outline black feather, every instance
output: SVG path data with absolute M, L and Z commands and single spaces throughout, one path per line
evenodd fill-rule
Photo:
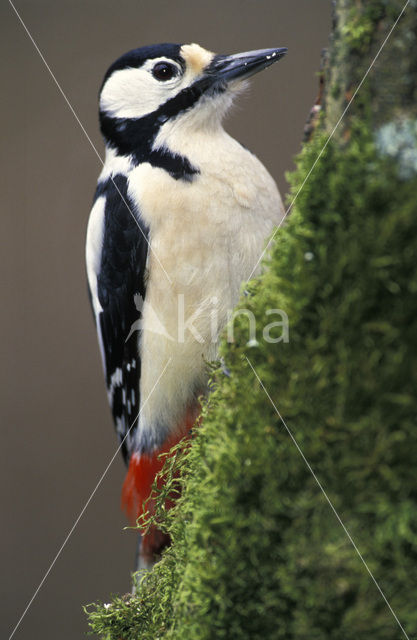
M 131 446 L 138 421 L 134 422 L 140 408 L 139 387 L 141 365 L 138 344 L 139 335 L 136 328 L 146 291 L 145 273 L 148 250 L 148 230 L 141 219 L 140 212 L 134 210 L 133 205 L 127 194 L 127 177 L 122 175 L 117 175 L 112 179 L 98 185 L 96 196 L 106 196 L 104 220 L 103 244 L 100 269 L 97 280 L 99 301 L 103 309 L 98 318 L 104 351 L 106 384 L 110 395 L 109 399 L 119 439 L 121 442 L 131 429 L 122 446 L 123 457 L 127 463 L 131 453 Z

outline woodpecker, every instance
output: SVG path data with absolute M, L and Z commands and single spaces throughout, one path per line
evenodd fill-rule
M 162 44 L 133 49 L 116 60 L 106 72 L 99 95 L 99 120 L 107 150 L 87 228 L 86 257 L 88 283 L 111 410 L 122 453 L 128 468 L 121 499 L 131 517 L 138 517 L 162 463 L 158 456 L 187 434 L 199 415 L 199 397 L 207 393 L 207 362 L 216 360 L 220 335 L 239 297 L 241 285 L 249 278 L 271 232 L 285 214 L 276 183 L 256 156 L 227 134 L 221 124 L 235 97 L 246 87 L 247 78 L 282 58 L 288 49 L 274 48 L 219 56 L 195 44 Z M 142 540 L 141 556 L 150 561 L 167 540 L 156 532 Z

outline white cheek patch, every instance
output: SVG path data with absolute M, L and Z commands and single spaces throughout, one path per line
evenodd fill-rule
M 106 82 L 102 90 L 100 98 L 100 108 L 112 117 L 125 118 L 140 118 L 155 111 L 158 107 L 171 98 L 177 93 L 182 82 L 181 70 L 178 64 L 178 75 L 167 81 L 159 81 L 153 77 L 151 71 L 156 62 L 166 62 L 173 64 L 171 60 L 165 58 L 149 59 L 139 68 L 128 68 L 115 71 Z
M 114 72 L 107 81 L 104 86 L 101 94 L 100 103 L 100 108 L 112 117 L 125 118 L 139 118 L 156 110 L 166 99 L 166 92 L 160 87 L 150 73 L 143 68 L 128 68 Z

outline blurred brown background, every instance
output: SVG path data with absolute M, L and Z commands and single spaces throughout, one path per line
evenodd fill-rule
M 84 266 L 85 229 L 100 163 L 10 6 L 4 1 L 0 10 L 1 23 L 2 113 L 2 240 L 1 409 L 2 442 L 0 468 L 2 494 L 0 636 L 7 639 L 115 451 L 116 443 L 106 398 L 94 326 L 87 299 Z M 254 79 L 250 93 L 242 99 L 229 120 L 228 130 L 262 159 L 276 179 L 283 193 L 287 192 L 284 172 L 292 168 L 292 157 L 298 152 L 305 120 L 316 95 L 320 51 L 328 42 L 331 9 L 329 0 L 210 0 L 203 2 L 148 0 L 58 0 L 16 0 L 16 7 L 95 145 L 103 152 L 96 116 L 97 91 L 107 66 L 126 49 L 157 42 L 197 42 L 216 52 L 227 53 L 274 46 L 288 46 L 288 57 Z M 22 640 L 75 639 L 83 636 L 87 628 L 81 605 L 129 590 L 129 573 L 133 566 L 136 534 L 123 530 L 125 521 L 118 504 L 124 472 L 123 462 L 118 455 L 14 636 Z

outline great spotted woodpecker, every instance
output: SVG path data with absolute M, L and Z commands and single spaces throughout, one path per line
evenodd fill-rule
M 285 214 L 275 182 L 258 159 L 224 131 L 221 121 L 250 76 L 282 58 L 286 48 L 265 49 L 232 55 L 216 55 L 195 44 L 163 44 L 131 50 L 113 63 L 105 75 L 99 98 L 100 123 L 107 150 L 88 225 L 86 255 L 88 281 L 110 404 L 123 456 L 129 467 L 121 497 L 132 517 L 138 516 L 161 464 L 157 457 L 187 433 L 199 414 L 199 396 L 207 392 L 207 361 L 216 360 L 220 333 L 238 299 L 242 283 L 247 280 L 263 249 L 267 237 Z M 149 560 L 166 541 L 156 533 L 143 540 L 141 554 Z

